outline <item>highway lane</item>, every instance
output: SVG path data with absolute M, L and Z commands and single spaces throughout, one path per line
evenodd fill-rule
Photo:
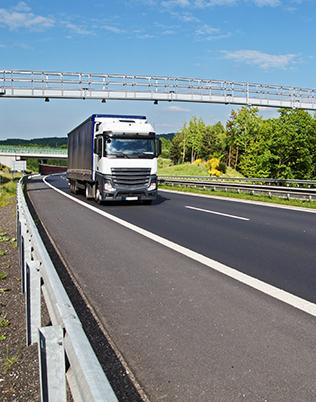
M 39 180 L 33 180 L 29 188 L 29 195 L 41 219 L 103 324 L 147 394 L 152 401 L 242 401 L 311 401 L 316 400 L 316 352 L 315 319 L 272 298 L 243 285 L 119 225 L 75 203 L 50 189 Z M 169 215 L 165 217 L 163 211 L 169 201 L 165 199 L 155 206 L 123 206 L 101 207 L 115 211 L 120 208 L 138 217 L 145 213 L 148 220 L 153 210 L 165 226 L 174 224 Z M 235 235 L 240 229 L 238 225 L 251 223 L 226 217 L 232 225 Z M 66 182 L 55 177 L 52 181 L 67 190 Z M 231 210 L 224 210 L 234 215 L 242 214 L 231 206 Z M 221 219 L 225 217 L 205 214 L 208 218 Z M 196 211 L 187 210 L 188 214 L 196 214 Z M 195 215 L 188 215 L 193 223 Z M 221 224 L 211 223 L 219 228 Z
M 159 201 L 150 207 L 134 204 L 117 204 L 100 206 L 101 209 L 129 222 L 222 263 L 304 299 L 316 303 L 316 214 L 295 211 L 207 198 L 195 197 L 167 192 L 161 192 Z M 68 184 L 62 176 L 53 176 L 48 179 L 53 185 L 69 193 Z M 83 196 L 77 197 L 84 200 Z

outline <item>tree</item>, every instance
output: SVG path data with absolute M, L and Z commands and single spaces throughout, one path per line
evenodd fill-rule
M 273 122 L 274 128 L 272 132 L 271 150 L 276 157 L 271 172 L 273 177 L 280 178 L 286 178 L 309 179 L 315 178 L 316 174 L 316 170 L 315 166 L 316 160 L 316 124 L 315 120 L 308 112 L 301 110 L 284 109 L 280 111 L 280 117 Z
M 183 149 L 184 135 L 182 131 L 182 130 L 176 134 L 171 141 L 171 145 L 169 155 L 170 158 L 174 164 L 178 164 L 181 163 L 183 153 Z
M 187 148 L 190 150 L 190 156 L 191 164 L 197 158 L 201 155 L 202 142 L 203 136 L 206 130 L 206 126 L 204 122 L 200 119 L 193 117 L 190 121 L 185 131 L 185 139 Z
M 262 118 L 258 116 L 258 108 L 253 108 L 243 107 L 237 112 L 232 110 L 231 116 L 226 126 L 227 132 L 227 144 L 229 148 L 227 164 L 232 167 L 237 168 L 241 157 L 243 153 L 247 151 L 247 148 L 251 142 L 257 135 L 260 130 L 262 123 Z
M 166 138 L 162 137 L 160 137 L 161 142 L 162 144 L 162 148 L 161 157 L 164 158 L 168 158 L 170 157 L 171 141 Z
M 215 156 L 219 158 L 223 156 L 225 152 L 226 142 L 226 131 L 221 122 L 219 122 L 214 125 L 207 125 L 202 138 L 201 147 L 200 157 L 206 159 L 207 159 L 211 156 Z

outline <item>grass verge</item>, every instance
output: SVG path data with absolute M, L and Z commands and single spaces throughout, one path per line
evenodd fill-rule
M 271 203 L 289 206 L 299 207 L 312 209 L 316 209 L 316 201 L 290 200 L 280 198 L 276 197 L 272 197 L 260 195 L 255 195 L 244 193 L 240 193 L 220 191 L 216 191 L 209 189 L 205 189 L 192 188 L 177 186 L 163 185 L 159 185 L 159 188 L 167 190 L 181 191 L 182 192 L 215 196 L 221 196 L 221 197 L 237 199 L 248 200 L 256 202 L 262 202 Z
M 1 170 L 0 173 L 0 207 L 6 206 L 7 205 L 14 201 L 15 196 L 16 192 L 16 184 L 19 179 L 20 179 L 21 175 L 22 174 L 14 174 L 10 173 L 6 170 Z

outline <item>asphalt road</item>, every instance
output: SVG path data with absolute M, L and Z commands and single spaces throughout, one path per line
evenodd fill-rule
M 29 194 L 38 214 L 93 307 L 150 400 L 178 401 L 316 401 L 316 347 L 315 318 L 244 285 L 115 223 L 75 203 L 50 189 L 38 179 L 29 186 Z M 161 198 L 153 206 L 127 205 L 112 205 L 99 208 L 250 275 L 313 302 L 316 298 L 316 240 L 315 231 L 316 215 L 307 213 L 165 193 L 161 193 Z M 68 193 L 68 186 L 63 178 L 56 176 L 49 181 Z M 222 212 L 225 216 L 203 211 Z

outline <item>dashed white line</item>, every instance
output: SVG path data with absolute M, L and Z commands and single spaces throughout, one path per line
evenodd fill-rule
M 212 269 L 238 281 L 274 298 L 300 310 L 312 316 L 316 316 L 316 304 L 308 301 L 250 276 L 240 272 L 236 269 L 232 268 L 182 246 L 130 223 L 112 215 L 102 210 L 76 198 L 70 195 L 48 183 L 45 176 L 43 180 L 50 188 L 80 205 L 131 230 L 179 253 Z
M 185 206 L 185 208 L 194 210 L 211 214 L 218 215 L 231 218 L 245 221 L 249 221 L 251 219 L 238 216 L 222 213 L 210 210 L 203 209 L 190 206 Z

